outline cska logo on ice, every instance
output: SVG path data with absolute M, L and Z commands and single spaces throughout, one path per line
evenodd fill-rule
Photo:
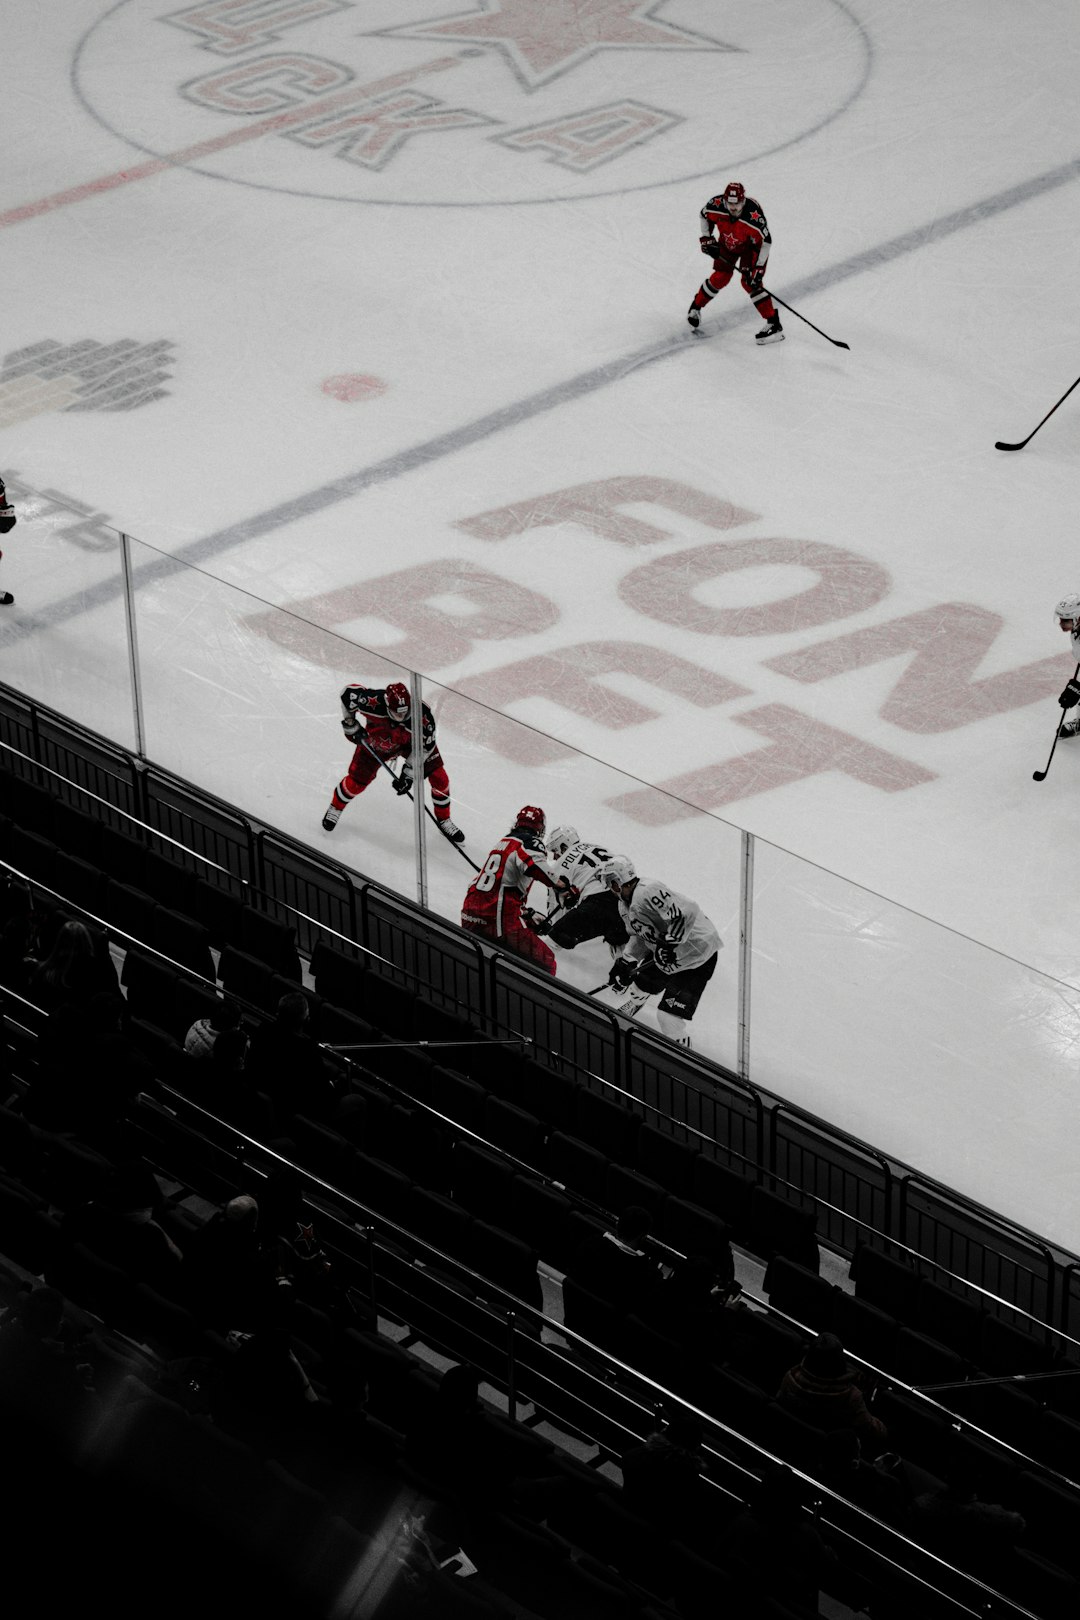
M 123 0 L 91 29 L 78 66 L 81 93 L 113 128 L 118 115 L 132 126 L 118 130 L 146 149 L 169 150 L 178 127 L 191 137 L 197 169 L 240 183 L 304 194 L 409 206 L 493 205 L 610 195 L 704 176 L 715 150 L 717 106 L 740 138 L 734 158 L 745 165 L 757 156 L 761 106 L 769 106 L 768 146 L 771 151 L 810 135 L 851 103 L 866 76 L 866 41 L 839 0 L 802 0 L 819 11 L 823 47 L 809 98 L 783 93 L 791 67 L 765 9 L 739 0 L 687 6 L 683 0 L 399 0 L 206 0 L 179 7 L 164 0 Z M 142 93 L 135 104 L 117 93 L 123 63 L 138 59 Z M 232 126 L 238 131 L 236 145 L 222 141 Z

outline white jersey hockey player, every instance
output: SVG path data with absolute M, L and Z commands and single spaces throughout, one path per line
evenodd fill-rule
M 705 986 L 712 977 L 723 941 L 709 918 L 694 901 L 659 882 L 638 877 L 630 860 L 617 855 L 603 868 L 602 879 L 619 901 L 620 914 L 630 936 L 624 953 L 613 961 L 608 983 L 629 993 L 617 1010 L 634 1018 L 651 995 L 661 995 L 656 1018 L 661 1031 L 679 1045 L 690 1047 L 689 1026 Z
M 1080 665 L 1080 593 L 1065 597 L 1059 601 L 1055 610 L 1055 616 L 1062 631 L 1070 634 L 1072 653 Z M 1080 681 L 1074 676 L 1066 685 L 1059 697 L 1059 703 L 1064 711 L 1074 707 L 1080 702 Z M 1061 725 L 1059 734 L 1062 739 L 1073 737 L 1080 733 L 1080 718 L 1075 717 Z
M 581 840 L 575 827 L 565 825 L 555 828 L 549 838 L 547 868 L 553 879 L 565 878 L 570 887 L 567 891 L 550 890 L 547 917 L 533 917 L 534 931 L 548 935 L 558 947 L 569 949 L 597 937 L 603 937 L 614 955 L 627 943 L 628 934 L 620 916 L 618 902 L 602 880 L 601 873 L 612 857 L 607 848 Z M 581 898 L 572 899 L 575 889 Z

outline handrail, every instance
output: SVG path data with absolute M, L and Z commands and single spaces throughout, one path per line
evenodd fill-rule
M 889 1543 L 898 1543 L 912 1554 L 974 1589 L 998 1606 L 1001 1615 L 1010 1612 L 1027 1620 L 1039 1620 L 1030 1610 L 906 1535 L 903 1531 L 874 1517 L 818 1480 L 651 1377 L 485 1277 L 333 1184 L 230 1124 L 166 1085 L 162 1089 L 184 1108 L 189 1109 L 233 1139 L 287 1167 L 337 1201 L 375 1221 L 373 1242 L 388 1233 L 407 1242 L 410 1249 L 419 1249 L 444 1272 L 510 1304 L 513 1312 L 531 1321 L 537 1329 L 547 1327 L 625 1379 L 651 1392 L 653 1413 L 659 1407 L 686 1411 L 758 1460 L 758 1464 L 784 1465 L 819 1499 L 827 1498 L 845 1519 L 874 1526 L 874 1535 L 857 1542 L 893 1565 L 904 1576 L 953 1603 L 964 1604 L 907 1564 L 879 1553 L 875 1543 L 883 1530 Z M 334 1211 L 319 1210 L 334 1219 Z M 838 1524 L 841 1534 L 852 1535 Z M 597 1387 L 608 1387 L 601 1378 Z

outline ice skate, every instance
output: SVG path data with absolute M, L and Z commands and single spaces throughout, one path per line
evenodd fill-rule
M 766 325 L 755 335 L 755 340 L 758 345 L 763 345 L 774 342 L 783 341 L 785 336 L 778 313 L 768 318 Z
M 465 833 L 449 818 L 439 823 L 440 829 L 445 837 L 454 844 L 462 844 L 465 839 Z
M 615 1010 L 629 1018 L 635 1018 L 648 999 L 648 993 L 639 989 L 631 988 L 625 1000 L 616 1006 Z
M 1068 722 L 1061 727 L 1059 735 L 1061 739 L 1066 739 L 1074 737 L 1080 732 L 1080 719 L 1076 719 Z
M 341 817 L 342 810 L 331 803 L 325 812 L 322 819 L 322 826 L 325 831 L 333 831 Z
M 8 592 L 0 593 L 0 605 L 4 606 L 13 604 L 15 599 L 12 593 Z
M 692 304 L 687 312 L 687 320 L 690 327 L 696 331 L 700 325 L 700 309 Z

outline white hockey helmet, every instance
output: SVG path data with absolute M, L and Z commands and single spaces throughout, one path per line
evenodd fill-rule
M 579 835 L 577 829 L 570 825 L 561 825 L 553 830 L 547 841 L 550 853 L 556 857 L 561 856 L 567 848 L 579 841 Z
M 1059 622 L 1067 620 L 1072 621 L 1074 626 L 1080 625 L 1080 594 L 1073 594 L 1060 600 L 1055 609 L 1055 617 Z
M 625 856 L 617 855 L 612 857 L 601 867 L 598 875 L 604 887 L 620 895 L 623 886 L 635 880 L 637 876 L 633 863 Z

